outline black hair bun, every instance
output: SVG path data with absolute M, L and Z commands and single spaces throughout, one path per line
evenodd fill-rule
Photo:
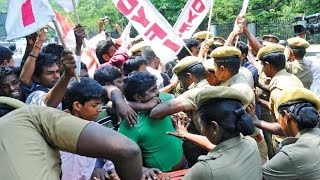
M 235 111 L 235 112 L 239 118 L 236 125 L 236 129 L 241 132 L 244 136 L 248 135 L 252 135 L 254 132 L 254 125 L 251 116 L 245 112 L 246 111 L 242 108 Z

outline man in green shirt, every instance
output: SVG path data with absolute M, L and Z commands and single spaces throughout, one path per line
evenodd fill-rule
M 153 168 L 157 168 L 162 171 L 166 172 L 181 169 L 186 166 L 182 148 L 182 141 L 179 139 L 171 136 L 167 136 L 165 132 L 170 132 L 175 131 L 170 116 L 166 116 L 161 119 L 151 119 L 149 116 L 149 112 L 138 112 L 138 123 L 132 128 L 126 121 L 122 121 L 119 128 L 119 132 L 120 132 L 137 143 L 142 151 L 143 161 L 144 167 Z M 124 86 L 124 93 L 128 101 L 138 102 L 142 103 L 147 102 L 151 99 L 159 96 L 160 100 L 163 102 L 167 101 L 173 97 L 171 95 L 162 93 L 160 95 L 156 83 L 156 77 L 147 72 L 138 72 L 126 78 Z

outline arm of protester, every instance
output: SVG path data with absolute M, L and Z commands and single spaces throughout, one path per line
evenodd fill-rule
M 74 31 L 76 42 L 76 46 L 75 53 L 77 56 L 81 56 L 81 48 L 83 44 L 83 41 L 85 37 L 85 31 L 82 25 L 78 24 L 74 29 Z
M 142 170 L 142 174 L 143 172 L 141 180 L 157 180 L 159 179 L 157 175 L 161 173 L 162 173 L 159 169 L 155 168 L 151 168 L 143 167 Z
M 129 125 L 133 125 L 137 124 L 138 116 L 136 112 L 129 106 L 124 98 L 122 93 L 117 87 L 113 86 L 104 86 L 107 91 L 108 95 L 108 97 L 111 97 L 112 104 L 115 111 L 117 115 L 118 121 L 119 123 L 123 119 L 127 120 L 127 121 Z
M 121 36 L 123 32 L 123 31 L 119 24 L 115 24 L 115 28 L 119 35 Z
M 213 150 L 216 146 L 209 141 L 206 136 L 205 136 L 189 133 L 187 130 L 189 124 L 191 120 L 187 116 L 184 112 L 184 116 L 182 118 L 181 115 L 172 115 L 173 119 L 175 119 L 174 121 L 176 132 L 167 132 L 168 135 L 171 135 L 180 138 L 184 140 L 187 140 L 195 144 L 196 145 L 201 147 L 209 151 Z
M 237 37 L 243 33 L 244 29 L 243 24 L 244 18 L 239 16 L 238 16 L 235 23 L 236 24 L 233 29 L 233 30 L 229 35 L 225 43 L 227 45 L 235 46 L 233 45 L 235 45 L 235 41 Z
M 35 33 L 33 33 L 25 37 L 26 39 L 26 46 L 24 54 L 22 58 L 22 59 L 21 63 L 20 68 L 22 68 L 24 64 L 25 63 L 27 58 L 28 58 L 29 54 L 32 50 L 37 39 L 38 34 L 37 33 L 36 31 Z
M 132 102 L 128 101 L 127 103 L 128 103 L 130 107 L 136 111 L 149 111 L 154 108 L 154 107 L 160 103 L 161 103 L 161 101 L 159 97 L 153 97 L 152 99 L 145 103 L 136 102 Z
M 41 48 L 43 44 L 46 39 L 46 33 L 45 28 L 42 28 L 39 32 L 36 40 L 30 53 L 29 53 L 27 58 L 22 68 L 19 78 L 21 83 L 26 86 L 29 87 L 32 85 L 32 78 L 35 70 L 35 66 L 37 58 L 40 53 Z M 31 36 L 29 40 L 31 42 L 29 42 L 31 45 L 33 40 Z
M 179 82 L 179 80 L 176 80 L 172 82 L 168 85 L 164 87 L 159 90 L 161 92 L 169 93 L 170 92 L 176 87 Z
M 99 34 L 103 31 L 105 30 L 103 30 L 104 24 L 104 19 L 102 18 L 101 17 L 98 21 L 98 34 Z
M 246 23 L 244 20 L 243 25 L 243 33 L 247 38 L 249 42 L 250 47 L 251 45 L 252 50 L 256 52 L 256 54 L 259 50 L 259 49 L 263 47 L 263 45 L 258 41 L 256 37 L 251 34 L 247 28 Z
M 52 107 L 57 107 L 62 100 L 65 94 L 67 87 L 68 84 L 70 80 L 73 76 L 74 74 L 74 70 L 76 67 L 75 59 L 74 58 L 71 51 L 64 50 L 63 54 L 62 55 L 61 60 L 63 64 L 65 70 L 63 74 L 55 85 L 50 90 L 46 95 L 44 98 L 44 101 L 47 106 Z
M 285 135 L 281 128 L 280 124 L 278 123 L 271 123 L 261 120 L 259 120 L 255 114 L 255 106 L 252 104 L 248 106 L 247 109 L 248 114 L 250 114 L 253 120 L 253 124 L 257 127 L 263 130 L 271 133 L 277 135 L 283 136 Z
M 206 41 L 203 41 L 201 44 L 200 51 L 199 49 L 198 57 L 202 59 L 203 61 L 203 59 L 208 52 L 209 50 L 209 46 Z
M 77 145 L 77 153 L 81 155 L 92 157 L 97 157 L 111 160 L 114 164 L 116 168 L 117 172 L 119 176 L 122 180 L 141 180 L 142 172 L 142 161 L 141 152 L 137 144 L 127 138 L 119 133 L 104 127 L 95 123 L 89 123 L 81 132 Z

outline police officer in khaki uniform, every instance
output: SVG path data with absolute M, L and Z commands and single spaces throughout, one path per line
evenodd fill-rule
M 97 157 L 112 160 L 117 168 L 117 172 L 122 179 L 133 179 L 140 180 L 142 173 L 142 161 L 140 149 L 136 144 L 122 135 L 114 131 L 109 130 L 101 125 L 82 120 L 76 117 L 55 109 L 47 107 L 27 106 L 23 103 L 17 100 L 5 97 L 0 97 L 0 112 L 7 115 L 0 118 L 0 179 L 21 180 L 39 180 L 50 179 L 55 180 L 60 179 L 61 171 L 59 150 L 61 150 L 90 157 Z
M 277 44 L 270 44 L 260 49 L 257 55 L 257 58 L 262 61 L 261 62 L 263 67 L 262 69 L 266 76 L 272 78 L 269 85 L 270 94 L 269 105 L 270 110 L 277 120 L 278 116 L 278 115 L 276 111 L 274 111 L 277 106 L 277 99 L 280 97 L 283 90 L 295 87 L 303 87 L 303 85 L 301 81 L 295 76 L 287 72 L 285 68 L 285 57 L 283 53 L 285 48 L 281 45 Z
M 196 96 L 196 101 L 200 118 L 201 131 L 208 139 L 211 143 L 217 145 L 214 149 L 209 152 L 206 156 L 200 156 L 198 161 L 188 172 L 183 179 L 186 180 L 213 180 L 217 179 L 230 180 L 236 179 L 243 180 L 253 179 L 258 180 L 262 178 L 261 162 L 257 145 L 254 139 L 248 136 L 254 132 L 254 126 L 250 117 L 242 107 L 249 102 L 245 95 L 233 88 L 220 86 L 218 87 L 210 87 L 203 90 Z
M 320 158 L 319 154 L 320 144 L 320 130 L 318 126 L 320 119 L 319 113 L 320 109 L 320 99 L 312 92 L 304 88 L 298 87 L 292 89 L 284 90 L 283 95 L 279 98 L 277 110 L 279 114 L 278 121 L 287 138 L 282 141 L 280 152 L 277 154 L 263 166 L 263 177 L 267 180 L 279 180 L 281 179 L 286 180 L 290 179 L 317 180 L 320 178 Z
M 304 57 L 306 53 L 306 48 L 310 47 L 309 46 L 309 44 L 305 39 L 298 37 L 295 37 L 287 39 L 288 45 L 292 50 L 293 54 L 295 58 L 292 62 L 287 62 L 287 69 L 289 73 L 293 74 L 299 78 L 303 84 L 305 88 L 310 89 L 310 87 L 313 81 L 313 74 L 311 70 L 305 64 L 303 60 Z
M 217 47 L 210 55 L 214 59 L 215 67 L 215 72 L 217 79 L 223 82 L 219 86 L 224 86 L 231 87 L 238 90 L 245 95 L 248 99 L 248 103 L 254 103 L 255 95 L 249 83 L 244 77 L 239 74 L 240 63 L 240 59 L 241 51 L 234 47 L 229 46 Z M 255 128 L 255 132 L 252 136 L 257 142 L 260 152 L 262 163 L 266 162 L 268 153 L 267 146 L 265 141 L 258 128 Z
M 163 118 L 164 116 L 180 112 L 181 111 L 185 111 L 191 120 L 191 122 L 188 128 L 188 131 L 195 134 L 199 134 L 200 132 L 199 117 L 197 111 L 197 107 L 195 101 L 195 97 L 199 92 L 205 88 L 210 86 L 205 78 L 206 76 L 206 70 L 202 63 L 202 59 L 194 56 L 188 56 L 180 60 L 173 69 L 173 71 L 177 76 L 180 82 L 182 87 L 185 91 L 185 92 L 177 97 L 166 102 L 158 105 L 151 110 L 150 115 L 151 118 L 158 119 Z M 190 166 L 197 162 L 198 156 L 208 152 L 204 150 L 187 141 L 183 143 L 184 152 Z

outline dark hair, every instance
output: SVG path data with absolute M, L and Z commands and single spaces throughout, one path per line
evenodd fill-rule
M 19 76 L 20 72 L 18 68 L 10 66 L 3 66 L 5 67 L 0 67 L 0 80 L 3 78 L 7 77 L 8 75 L 15 74 L 19 79 Z
M 277 52 L 273 52 L 273 53 L 268 54 L 262 57 L 261 59 L 262 63 L 268 62 L 270 64 L 274 67 L 277 69 L 275 70 L 281 70 L 285 68 L 286 58 L 285 60 L 285 55 L 282 53 Z
M 52 43 L 50 44 L 49 44 L 45 46 L 41 49 L 41 52 L 46 53 L 52 54 L 58 57 L 59 60 L 61 57 L 61 55 L 64 49 L 62 45 L 57 44 L 53 43 Z
M 189 73 L 196 77 L 199 80 L 205 79 L 206 71 L 206 70 L 202 63 L 198 64 L 197 64 L 191 67 L 184 70 L 177 75 L 180 77 L 184 77 L 182 78 L 186 77 L 186 74 Z
M 233 57 L 221 59 L 215 59 L 215 63 L 216 63 L 218 67 L 223 66 L 228 69 L 231 73 L 236 74 L 239 72 L 240 66 L 240 57 L 236 57 L 238 56 L 234 57 Z
M 198 110 L 200 117 L 201 121 L 205 123 L 203 124 L 209 125 L 213 120 L 217 122 L 221 128 L 229 132 L 230 133 L 235 133 L 237 134 L 241 132 L 244 135 L 252 135 L 254 131 L 254 125 L 253 123 L 250 115 L 248 115 L 242 107 L 242 104 L 238 101 L 231 99 L 215 99 L 201 106 Z
M 165 69 L 164 67 L 165 74 L 166 72 L 171 79 L 173 75 L 173 74 L 172 70 L 177 63 L 176 61 L 172 61 L 170 62 L 169 62 L 165 64 Z
M 133 99 L 134 94 L 138 94 L 142 96 L 145 96 L 145 92 L 149 89 L 154 85 L 156 84 L 156 77 L 151 74 L 148 72 L 134 72 L 136 73 L 132 73 L 131 75 L 124 79 L 124 94 L 128 101 L 134 101 L 134 97 Z
M 146 46 L 142 51 L 141 56 L 146 60 L 149 65 L 153 59 L 157 57 L 156 55 L 150 46 Z
M 302 60 L 304 57 L 306 53 L 306 49 L 304 48 L 291 48 L 293 52 L 296 59 Z
M 3 60 L 8 60 L 8 61 L 12 58 L 13 52 L 8 48 L 4 46 L 0 46 L 0 64 L 1 64 L 5 61 Z
M 66 91 L 63 101 L 63 109 L 67 109 L 72 110 L 73 103 L 76 101 L 83 105 L 87 102 L 93 99 L 100 99 L 105 94 L 105 90 L 103 88 L 99 83 L 92 79 L 85 77 L 81 77 L 79 82 L 75 80 L 71 81 Z
M 183 40 L 188 48 L 191 50 L 192 46 L 193 47 L 199 48 L 200 44 L 199 40 L 192 38 L 190 39 L 185 39 Z
M 248 55 L 248 53 L 249 49 L 247 44 L 241 41 L 238 41 L 237 46 L 237 47 L 241 52 L 243 54 Z
M 293 118 L 297 123 L 299 130 L 302 130 L 308 128 L 316 128 L 320 120 L 320 117 L 318 112 L 315 108 L 313 104 L 306 102 L 300 102 L 298 103 L 291 104 L 285 105 L 281 105 L 278 109 L 279 113 L 284 116 L 285 115 L 285 111 L 291 114 Z
M 124 64 L 123 69 L 124 75 L 127 76 L 132 72 L 134 71 L 138 71 L 140 66 L 144 64 L 147 65 L 147 62 L 143 57 L 139 56 L 131 56 Z
M 107 62 L 103 59 L 102 55 L 103 56 L 104 54 L 108 54 L 109 49 L 113 46 L 114 46 L 114 44 L 112 40 L 113 39 L 108 38 L 107 40 L 102 40 L 97 43 L 96 50 L 96 55 L 98 59 L 100 64 L 103 64 Z
M 104 65 L 97 70 L 95 72 L 94 76 L 94 80 L 96 80 L 101 86 L 105 86 L 107 82 L 108 83 L 113 84 L 113 81 L 118 78 L 121 78 L 122 76 L 122 75 L 119 69 L 111 65 L 107 64 L 108 65 Z
M 59 60 L 58 57 L 52 54 L 44 53 L 40 53 L 36 62 L 34 74 L 35 75 L 33 76 L 40 77 L 43 72 L 43 68 L 46 67 L 50 67 L 54 65 L 58 65 Z
M 17 108 L 14 108 L 5 104 L 0 104 L 0 118 L 5 115 L 16 109 Z

